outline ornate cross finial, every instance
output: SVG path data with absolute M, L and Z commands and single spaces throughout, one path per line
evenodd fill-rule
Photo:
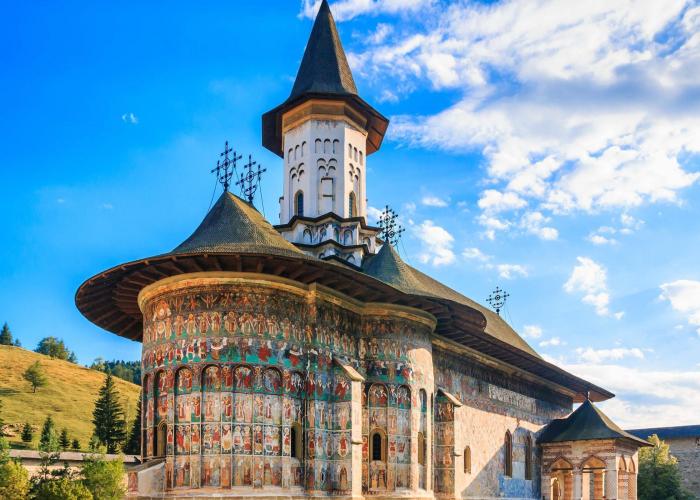
M 393 246 L 397 246 L 402 234 L 405 230 L 402 226 L 397 223 L 398 216 L 394 210 L 387 205 L 379 218 L 378 225 L 382 229 L 381 234 L 382 239 Z
M 497 286 L 487 299 L 487 301 L 492 308 L 495 309 L 496 313 L 500 315 L 500 311 L 505 304 L 509 294 Z
M 250 203 L 252 204 L 256 191 L 257 191 L 262 174 L 266 172 L 266 168 L 262 168 L 257 162 L 252 160 L 252 155 L 249 155 L 249 159 L 247 164 L 243 166 L 244 171 L 236 182 L 236 185 L 240 188 L 242 196 Z M 252 168 L 257 165 L 256 171 Z
M 215 168 L 211 170 L 211 173 L 215 173 L 218 181 L 222 184 L 225 193 L 227 192 L 230 185 L 231 178 L 236 172 L 237 161 L 242 159 L 242 155 L 238 155 L 234 150 L 230 149 L 228 141 L 226 141 L 224 151 L 220 155 L 224 160 L 218 160 Z M 231 157 L 229 157 L 229 153 L 233 153 Z

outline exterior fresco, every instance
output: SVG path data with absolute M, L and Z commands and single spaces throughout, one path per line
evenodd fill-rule
M 403 317 L 369 316 L 302 294 L 257 285 L 201 285 L 167 287 L 144 302 L 143 384 L 144 406 L 144 456 L 165 458 L 166 490 L 183 491 L 205 488 L 295 488 L 317 493 L 352 494 L 352 385 L 343 366 L 349 366 L 366 380 L 361 396 L 362 463 L 356 466 L 365 495 L 426 486 L 427 465 L 420 472 L 422 479 L 411 475 L 417 447 L 415 436 L 420 424 L 426 441 L 427 413 L 418 410 L 418 388 L 432 390 L 432 367 L 423 366 L 430 351 L 430 327 Z M 370 460 L 367 440 L 372 429 L 382 431 L 385 452 L 380 460 Z

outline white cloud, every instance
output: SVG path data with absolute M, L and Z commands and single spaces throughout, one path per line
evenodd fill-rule
M 535 235 L 544 240 L 556 240 L 558 237 L 558 233 L 557 229 L 544 225 L 550 222 L 551 218 L 545 216 L 540 212 L 527 212 L 521 217 L 520 225 L 526 232 Z
M 121 116 L 121 120 L 126 123 L 133 124 L 133 125 L 138 124 L 138 118 L 134 113 L 130 112 L 126 113 Z
M 580 362 L 569 364 L 556 361 L 561 367 L 582 378 L 607 389 L 616 394 L 615 398 L 599 405 L 603 411 L 619 425 L 624 428 L 639 428 L 680 425 L 697 423 L 697 416 L 700 412 L 700 370 L 662 370 L 657 367 L 640 364 L 634 367 L 630 367 L 613 364 Z
M 496 231 L 503 231 L 509 228 L 512 224 L 508 221 L 502 220 L 492 216 L 488 216 L 485 214 L 481 214 L 477 219 L 478 224 L 486 228 L 482 235 L 491 240 L 495 240 Z
M 368 206 L 367 208 L 368 222 L 372 224 L 376 224 L 379 221 L 383 211 L 377 208 L 372 206 Z
M 357 72 L 381 87 L 409 89 L 424 86 L 462 91 L 461 100 L 430 116 L 394 116 L 392 138 L 413 145 L 463 151 L 480 151 L 485 158 L 488 188 L 478 204 L 487 215 L 521 210 L 527 206 L 546 213 L 597 212 L 601 210 L 625 211 L 642 204 L 679 201 L 681 191 L 698 181 L 700 173 L 685 168 L 684 159 L 700 152 L 700 112 L 696 76 L 700 71 L 700 7 L 688 1 L 634 2 L 623 0 L 572 3 L 553 0 L 522 2 L 505 0 L 497 3 L 453 3 L 426 16 L 424 10 L 405 11 L 418 25 L 350 57 Z M 554 231 L 542 229 L 540 234 L 553 239 Z M 489 227 L 484 235 L 494 238 L 497 230 Z
M 679 312 L 685 315 L 687 321 L 690 325 L 697 326 L 697 331 L 700 335 L 700 281 L 688 280 L 678 280 L 660 285 L 662 291 L 660 297 L 663 300 L 668 300 L 674 310 Z
M 524 325 L 524 336 L 528 338 L 538 339 L 542 337 L 543 332 L 542 328 L 538 325 Z
M 496 267 L 498 271 L 501 278 L 508 279 L 513 279 L 517 277 L 527 277 L 528 275 L 527 269 L 523 266 L 518 264 L 497 264 Z
M 101 208 L 107 210 L 113 210 L 114 208 L 113 204 L 106 202 L 105 202 L 101 204 Z
M 413 226 L 414 235 L 421 241 L 422 249 L 419 259 L 424 263 L 430 263 L 435 266 L 451 264 L 455 261 L 455 255 L 452 249 L 454 241 L 454 237 L 446 230 L 443 227 L 435 225 L 432 220 L 425 220 L 421 224 Z
M 421 203 L 426 206 L 435 207 L 447 207 L 449 202 L 445 200 L 436 196 L 427 195 L 421 199 Z
M 387 13 L 391 14 L 404 12 L 413 12 L 418 11 L 433 3 L 435 0 L 339 0 L 332 3 L 330 7 L 335 19 L 338 21 L 348 20 L 360 15 L 367 14 L 378 15 L 383 13 Z M 320 0 L 302 0 L 302 9 L 300 15 L 304 17 L 314 18 L 317 12 L 321 2 Z
M 600 349 L 589 348 L 577 348 L 576 351 L 580 361 L 588 363 L 601 363 L 605 361 L 616 360 L 620 360 L 626 358 L 644 359 L 644 352 L 638 348 L 622 348 Z
M 541 347 L 545 347 L 558 346 L 566 345 L 566 342 L 561 340 L 559 337 L 553 337 L 549 339 L 539 342 L 539 346 Z
M 596 245 L 608 245 L 606 244 L 612 245 L 617 244 L 617 240 L 613 238 L 607 237 L 597 233 L 590 233 L 587 238 L 590 242 Z
M 602 316 L 606 316 L 610 314 L 609 307 L 610 299 L 607 281 L 607 270 L 601 265 L 589 258 L 579 256 L 577 259 L 578 264 L 574 267 L 570 276 L 564 286 L 564 290 L 569 293 L 583 293 L 582 301 L 587 304 L 594 306 L 597 314 Z M 617 319 L 622 319 L 621 313 L 615 313 L 614 317 Z
M 471 247 L 463 249 L 462 256 L 467 259 L 480 261 L 483 262 L 489 261 L 492 257 L 489 255 L 485 254 L 479 249 L 475 247 Z

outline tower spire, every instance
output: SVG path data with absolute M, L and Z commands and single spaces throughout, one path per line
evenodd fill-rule
M 357 95 L 357 90 L 328 2 L 323 0 L 318 11 L 289 99 L 294 99 L 307 93 L 322 94 L 348 94 Z

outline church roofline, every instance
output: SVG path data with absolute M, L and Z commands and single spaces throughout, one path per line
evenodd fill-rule
M 319 216 L 313 217 L 295 215 L 286 223 L 272 226 L 278 231 L 293 228 L 298 223 L 306 223 L 317 224 L 324 221 L 326 219 L 331 219 L 340 223 L 360 223 L 360 229 L 380 232 L 381 228 L 367 224 L 365 217 L 361 216 L 346 218 L 340 216 L 334 212 L 328 212 Z

